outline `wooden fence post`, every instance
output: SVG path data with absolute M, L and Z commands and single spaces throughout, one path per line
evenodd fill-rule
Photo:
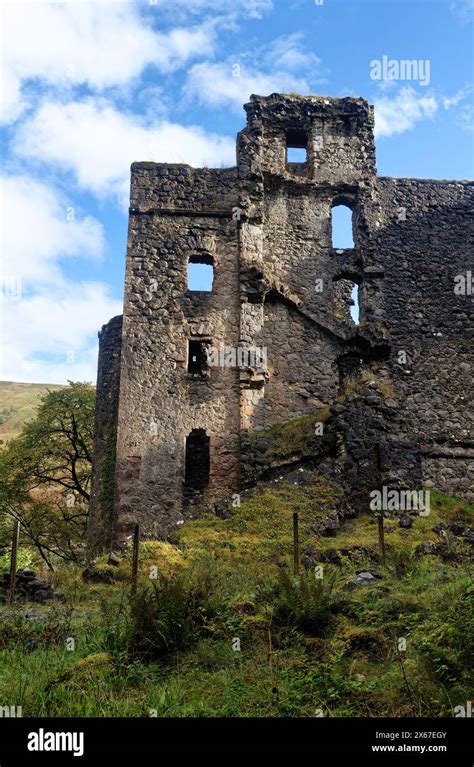
M 273 653 L 272 644 L 271 625 L 268 628 L 268 662 L 270 681 L 272 693 L 274 697 L 273 702 L 275 702 L 275 697 L 278 698 L 278 690 L 276 686 L 275 678 L 273 668 Z
M 298 517 L 298 512 L 293 512 L 293 530 L 294 552 L 294 574 L 298 575 L 300 571 L 300 565 L 299 542 Z
M 10 571 L 9 595 L 8 600 L 9 604 L 12 604 L 14 597 L 16 580 L 17 560 L 18 549 L 19 541 L 20 525 L 18 521 L 14 521 L 14 525 L 12 539 Z
M 138 572 L 139 550 L 139 538 L 140 528 L 138 523 L 134 524 L 133 541 L 133 552 L 132 565 L 131 588 L 131 594 L 133 597 L 136 593 L 137 587 Z
M 383 510 L 378 517 L 378 532 L 379 542 L 380 560 L 383 565 L 385 565 L 386 561 L 385 549 L 384 528 L 384 519 Z

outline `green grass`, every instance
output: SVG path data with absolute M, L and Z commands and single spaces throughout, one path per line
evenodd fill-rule
M 19 435 L 25 423 L 33 419 L 38 408 L 41 395 L 45 394 L 50 390 L 57 390 L 65 387 L 57 384 L 33 384 L 9 382 L 2 381 L 0 385 L 0 440 L 6 442 Z
M 67 605 L 35 606 L 38 616 L 32 621 L 24 617 L 25 607 L 1 608 L 0 699 L 7 705 L 22 705 L 24 716 L 218 716 L 314 716 L 319 708 L 327 716 L 452 716 L 455 705 L 465 704 L 472 694 L 471 661 L 473 606 L 472 566 L 463 550 L 456 562 L 413 553 L 421 541 L 437 539 L 431 528 L 437 523 L 472 519 L 473 507 L 433 492 L 430 517 L 416 519 L 411 531 L 398 528 L 387 534 L 387 565 L 379 568 L 384 578 L 370 586 L 355 586 L 350 582 L 361 563 L 346 552 L 361 546 L 377 554 L 377 529 L 368 516 L 347 521 L 333 538 L 318 537 L 313 529 L 315 519 L 323 517 L 336 501 L 338 489 L 315 472 L 309 486 L 276 484 L 259 489 L 225 520 L 212 516 L 186 523 L 173 543 L 149 542 L 142 544 L 139 589 L 151 587 L 149 578 L 152 566 L 172 584 L 169 588 L 161 576 L 154 582 L 158 595 L 133 610 L 129 598 L 130 556 L 114 569 L 102 557 L 97 566 L 114 571 L 114 583 L 84 583 L 77 567 L 59 568 L 55 584 L 67 595 Z M 324 582 L 317 582 L 311 570 L 299 577 L 292 575 L 292 512 L 300 511 L 301 550 L 308 546 L 323 556 L 331 549 L 344 550 L 339 565 L 324 564 Z M 268 638 L 270 629 L 273 648 L 273 680 L 268 667 Z M 67 637 L 75 638 L 75 651 L 67 650 Z M 188 611 L 188 594 L 200 595 Z M 398 653 L 398 639 L 406 640 L 406 651 Z M 143 650 L 156 646 L 158 658 Z M 137 616 L 140 642 L 134 641 Z M 182 622 L 186 629 L 177 634 L 175 629 Z
M 474 516 L 474 506 L 467 504 L 456 498 L 445 496 L 435 491 L 430 491 L 430 513 L 427 517 L 418 516 L 414 518 L 413 526 L 409 530 L 399 527 L 397 519 L 386 518 L 384 522 L 386 547 L 388 554 L 388 560 L 396 564 L 399 559 L 408 560 L 415 557 L 416 548 L 425 542 L 436 543 L 441 540 L 434 531 L 433 527 L 442 523 L 446 525 L 456 522 L 473 525 Z M 322 538 L 317 541 L 317 550 L 326 553 L 332 550 L 353 550 L 357 555 L 359 549 L 369 549 L 376 556 L 378 549 L 377 526 L 373 515 L 367 514 L 345 523 L 335 539 L 331 538 Z M 358 560 L 360 564 L 368 564 L 369 560 L 362 553 Z M 468 554 L 468 549 L 466 545 L 466 559 Z
M 337 440 L 333 427 L 333 419 L 331 415 L 331 409 L 328 405 L 312 413 L 294 418 L 266 429 L 247 433 L 243 437 L 243 452 L 246 458 L 246 465 L 250 464 L 250 469 L 246 469 L 245 483 L 253 485 L 270 472 L 280 467 L 304 461 L 314 464 L 318 458 L 334 454 Z M 362 371 L 348 378 L 342 392 L 335 402 L 342 403 L 352 394 L 364 389 L 371 382 L 375 383 L 378 391 L 386 398 L 393 398 L 395 395 L 392 383 L 387 379 L 376 376 L 369 371 Z M 322 423 L 322 433 L 314 427 Z
M 360 391 L 362 389 L 370 382 L 376 382 L 378 391 L 386 398 L 395 398 L 396 396 L 395 390 L 391 380 L 382 377 L 375 374 L 369 370 L 357 371 L 353 376 L 349 376 L 344 385 L 343 391 L 341 395 L 338 399 L 339 401 L 344 399 L 351 393 Z
M 268 440 L 269 448 L 269 454 L 276 459 L 281 458 L 287 458 L 294 454 L 312 455 L 319 439 L 315 435 L 315 424 L 319 422 L 324 423 L 330 415 L 330 408 L 328 406 L 311 414 L 292 419 L 263 431 L 253 432 L 249 435 L 250 440 L 259 441 L 263 438 Z

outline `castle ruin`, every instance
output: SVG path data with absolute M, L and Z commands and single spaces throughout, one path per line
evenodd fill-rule
M 383 465 L 390 479 L 409 486 L 423 484 L 474 502 L 474 426 L 473 395 L 474 345 L 473 238 L 474 184 L 470 182 L 379 177 L 376 173 L 372 107 L 364 99 L 273 94 L 267 97 L 252 96 L 246 105 L 247 125 L 237 136 L 237 167 L 220 169 L 192 168 L 184 164 L 141 162 L 132 164 L 124 313 L 103 327 L 100 336 L 95 445 L 89 539 L 92 550 L 120 546 L 137 521 L 144 537 L 166 537 L 182 522 L 227 501 L 245 485 L 246 436 L 335 403 L 348 376 L 367 369 L 390 381 L 396 397 L 386 402 L 374 433 L 369 401 L 338 416 L 343 423 L 338 449 L 344 470 L 357 481 Z M 332 209 L 342 204 L 351 210 L 354 247 L 332 247 Z M 212 291 L 188 290 L 188 264 L 204 264 L 213 269 Z M 350 317 L 354 285 L 359 293 L 359 324 Z M 290 161 L 293 147 L 303 152 L 302 162 Z

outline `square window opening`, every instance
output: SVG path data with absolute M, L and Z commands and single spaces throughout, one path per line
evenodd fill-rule
M 193 255 L 189 258 L 188 265 L 188 291 L 193 292 L 212 292 L 213 288 L 214 272 L 214 262 L 212 256 L 205 254 Z
M 286 133 L 286 163 L 289 165 L 304 165 L 308 162 L 307 139 L 307 134 L 303 131 L 293 130 Z

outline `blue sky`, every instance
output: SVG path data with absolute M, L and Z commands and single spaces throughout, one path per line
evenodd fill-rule
M 252 93 L 289 92 L 362 96 L 375 106 L 378 174 L 383 175 L 457 179 L 473 178 L 473 0 L 265 0 L 73 1 L 47 2 L 3 3 L 1 134 L 2 150 L 2 294 L 0 302 L 3 359 L 0 376 L 4 380 L 62 383 L 68 379 L 96 381 L 97 329 L 113 315 L 121 312 L 126 241 L 129 165 L 136 160 L 188 163 L 195 166 L 229 166 L 235 163 L 235 133 L 245 125 L 242 105 Z M 374 62 L 382 62 L 385 55 L 387 62 L 421 61 L 420 70 L 407 79 L 374 79 Z

